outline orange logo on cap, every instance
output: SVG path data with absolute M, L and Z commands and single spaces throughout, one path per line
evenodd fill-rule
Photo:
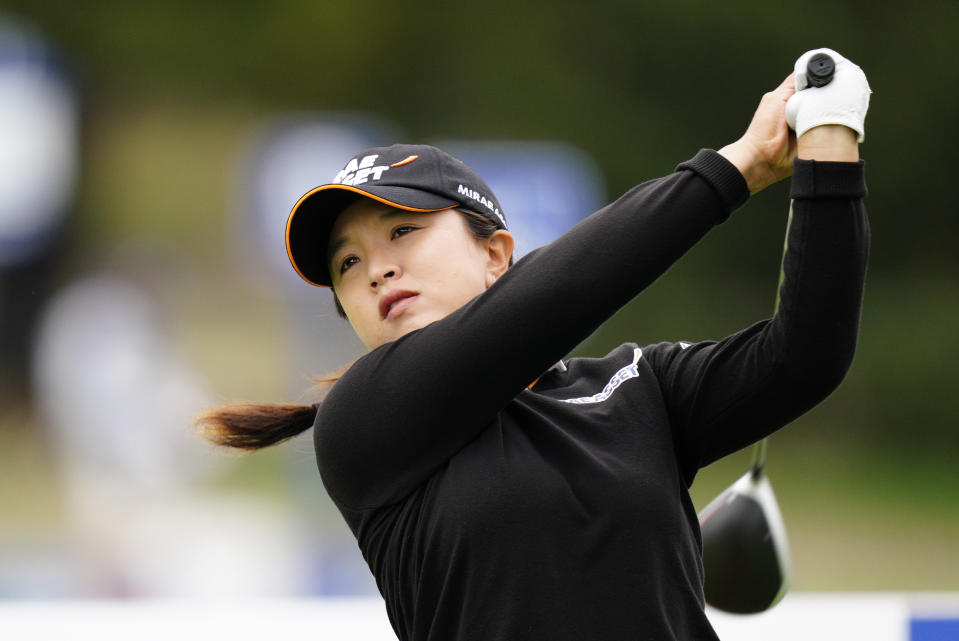
M 396 167 L 404 165 L 411 163 L 417 159 L 418 159 L 418 155 L 411 155 L 405 159 L 389 166 L 391 167 Z

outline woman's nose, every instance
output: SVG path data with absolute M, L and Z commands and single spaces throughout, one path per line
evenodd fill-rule
M 398 278 L 400 271 L 397 265 L 390 265 L 381 267 L 371 270 L 370 285 L 374 289 L 384 284 L 388 280 Z

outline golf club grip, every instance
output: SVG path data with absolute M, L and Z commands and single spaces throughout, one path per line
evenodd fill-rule
M 827 85 L 832 81 L 835 70 L 835 63 L 832 57 L 824 53 L 818 53 L 810 58 L 807 64 L 806 73 L 808 85 L 812 87 L 821 87 Z

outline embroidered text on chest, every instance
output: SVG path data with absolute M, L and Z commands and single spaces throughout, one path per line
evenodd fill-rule
M 586 404 L 603 402 L 609 398 L 625 381 L 639 376 L 638 368 L 637 364 L 642 355 L 642 350 L 635 347 L 633 360 L 631 364 L 622 368 L 616 372 L 605 386 L 602 391 L 592 396 L 567 399 L 560 399 L 564 402 L 575 404 Z

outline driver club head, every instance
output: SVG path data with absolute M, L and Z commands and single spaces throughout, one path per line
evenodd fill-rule
M 788 589 L 791 576 L 791 565 L 785 526 L 770 483 L 762 468 L 753 468 L 710 502 L 698 515 L 702 534 L 705 581 L 704 588 L 706 602 L 713 607 L 730 613 L 745 614 L 759 613 L 770 608 L 780 601 Z

